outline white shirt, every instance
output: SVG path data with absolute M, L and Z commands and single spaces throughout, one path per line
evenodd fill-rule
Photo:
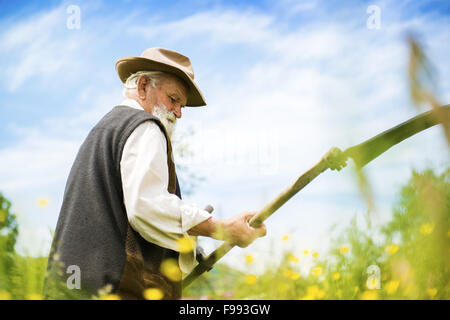
M 194 204 L 189 204 L 167 191 L 169 178 L 169 173 L 167 161 L 167 150 L 166 139 L 163 133 L 156 123 L 152 121 L 145 121 L 132 132 L 125 144 L 120 164 L 125 207 L 130 225 L 135 230 L 146 240 L 168 249 L 179 251 L 177 240 L 186 237 L 190 239 L 194 248 L 196 244 L 196 237 L 188 236 L 187 231 L 196 225 L 210 218 L 211 214 L 204 210 L 200 209 Z M 179 253 L 179 266 L 184 273 L 188 273 L 193 267 L 195 259 L 195 248 L 191 253 Z M 126 99 L 120 104 L 143 110 L 137 101 L 130 99 Z

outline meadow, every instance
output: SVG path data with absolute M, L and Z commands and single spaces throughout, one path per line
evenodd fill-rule
M 203 275 L 183 292 L 183 299 L 254 299 L 313 300 L 330 299 L 334 300 L 373 299 L 450 299 L 449 243 L 450 239 L 450 168 L 439 174 L 429 169 L 422 172 L 412 172 L 410 180 L 399 191 L 397 201 L 393 204 L 391 221 L 381 226 L 373 227 L 369 210 L 365 216 L 363 225 L 357 223 L 356 215 L 352 221 L 336 239 L 330 239 L 332 246 L 328 254 L 321 256 L 315 251 L 305 250 L 299 255 L 287 250 L 283 254 L 283 259 L 275 266 L 267 266 L 264 272 L 257 275 L 236 270 L 224 264 L 218 264 L 209 272 Z M 42 289 L 47 257 L 24 257 L 15 252 L 14 246 L 18 228 L 14 215 L 10 211 L 10 202 L 1 195 L 0 226 L 0 300 L 13 299 L 42 299 Z M 301 272 L 302 262 L 308 259 L 314 261 L 307 274 Z M 241 256 L 249 266 L 258 262 L 252 254 Z M 145 296 L 149 299 L 158 299 L 162 296 L 152 291 Z M 113 299 L 118 297 L 106 294 L 93 298 Z M 278 241 L 288 241 L 288 234 Z

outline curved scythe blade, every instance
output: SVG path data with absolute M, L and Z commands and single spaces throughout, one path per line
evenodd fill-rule
M 417 133 L 437 124 L 450 121 L 450 105 L 445 105 L 421 114 L 392 128 L 381 133 L 370 139 L 349 148 L 344 151 L 344 155 L 353 159 L 357 168 L 361 168 L 393 146 Z M 439 112 L 439 118 L 437 115 Z

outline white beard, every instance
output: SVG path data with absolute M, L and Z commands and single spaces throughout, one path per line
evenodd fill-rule
M 177 118 L 176 117 L 173 113 L 168 111 L 165 105 L 160 105 L 162 106 L 154 106 L 152 114 L 157 117 L 158 117 L 164 126 L 169 136 L 169 138 L 171 138 L 175 128 Z

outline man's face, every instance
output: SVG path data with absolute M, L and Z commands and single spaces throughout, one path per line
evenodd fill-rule
M 155 88 L 148 88 L 151 90 L 147 90 L 147 99 L 145 99 L 149 101 L 149 106 L 152 110 L 156 106 L 165 106 L 168 112 L 173 113 L 176 118 L 182 118 L 182 109 L 185 105 L 187 101 L 187 96 L 188 90 L 184 83 L 175 76 L 168 75 L 160 79 L 159 87 Z
M 149 110 L 151 113 L 159 118 L 167 129 L 169 136 L 172 134 L 177 118 L 182 118 L 182 109 L 185 105 L 187 101 L 187 96 L 188 90 L 185 84 L 175 76 L 168 75 L 160 79 L 159 87 L 153 88 L 150 83 L 148 83 L 146 92 L 145 107 L 144 109 Z

